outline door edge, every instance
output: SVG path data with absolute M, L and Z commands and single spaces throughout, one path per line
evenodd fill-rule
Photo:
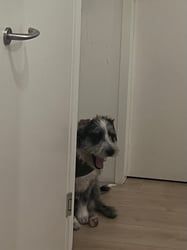
M 81 26 L 81 10 L 82 0 L 73 0 L 73 20 L 72 49 L 72 53 L 71 76 L 71 82 L 70 105 L 70 111 L 69 122 L 70 126 L 69 131 L 68 154 L 68 177 L 66 191 L 67 193 L 71 192 L 73 194 L 72 199 L 72 212 L 74 209 L 74 194 L 75 172 L 76 149 L 77 122 L 78 116 L 78 101 L 79 81 L 79 77 L 80 55 L 80 48 Z M 72 215 L 68 217 L 66 221 L 67 225 L 66 224 L 65 240 L 66 238 L 65 247 L 66 250 L 72 250 L 73 238 L 73 212 Z
M 115 184 L 123 184 L 127 178 L 127 174 L 129 165 L 130 155 L 131 128 L 131 120 L 133 108 L 132 106 L 133 102 L 133 72 L 132 70 L 133 66 L 134 44 L 134 32 L 135 4 L 136 0 L 123 0 L 122 21 L 121 46 L 120 70 L 119 77 L 119 89 L 118 114 L 117 128 L 118 136 L 118 144 L 120 149 L 120 153 L 116 160 L 115 173 Z

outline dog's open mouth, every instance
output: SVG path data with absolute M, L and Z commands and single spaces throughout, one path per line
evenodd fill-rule
M 92 155 L 94 164 L 97 169 L 102 169 L 103 168 L 105 159 L 98 156 Z

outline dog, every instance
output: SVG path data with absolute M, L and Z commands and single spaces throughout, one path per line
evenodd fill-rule
M 81 224 L 88 224 L 92 227 L 97 226 L 98 222 L 98 218 L 95 212 L 99 212 L 106 217 L 111 218 L 115 218 L 117 214 L 116 210 L 112 207 L 106 205 L 102 202 L 100 192 L 100 188 L 98 182 L 98 177 L 103 167 L 105 161 L 108 157 L 112 157 L 116 155 L 118 151 L 117 142 L 117 138 L 116 131 L 114 125 L 114 121 L 106 116 L 97 116 L 92 119 L 81 120 L 78 124 L 77 137 L 76 169 L 75 188 L 75 195 L 74 218 L 74 230 L 78 230 Z M 103 189 L 107 191 L 106 185 Z

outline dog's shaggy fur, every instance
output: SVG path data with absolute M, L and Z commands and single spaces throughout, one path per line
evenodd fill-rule
M 117 138 L 113 120 L 105 116 L 98 116 L 90 120 L 81 120 L 78 125 L 77 138 L 77 145 L 76 168 L 75 195 L 74 225 L 74 229 L 77 230 L 80 228 L 80 224 L 88 224 L 93 227 L 98 225 L 98 218 L 95 213 L 95 211 L 102 213 L 105 216 L 109 218 L 115 218 L 117 215 L 116 210 L 112 207 L 105 205 L 101 200 L 100 193 L 100 189 L 98 183 L 98 177 L 105 161 L 107 157 L 115 156 L 118 150 L 116 143 L 117 142 Z

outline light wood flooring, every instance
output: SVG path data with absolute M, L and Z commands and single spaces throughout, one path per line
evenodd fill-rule
M 118 218 L 113 220 L 107 219 L 100 216 L 98 228 L 90 228 L 87 226 L 82 226 L 80 231 L 74 233 L 74 245 L 73 250 L 187 250 L 187 184 L 171 182 L 137 179 L 129 178 L 124 185 L 115 187 L 108 193 L 103 195 L 103 199 L 107 204 L 114 205 L 118 211 Z

